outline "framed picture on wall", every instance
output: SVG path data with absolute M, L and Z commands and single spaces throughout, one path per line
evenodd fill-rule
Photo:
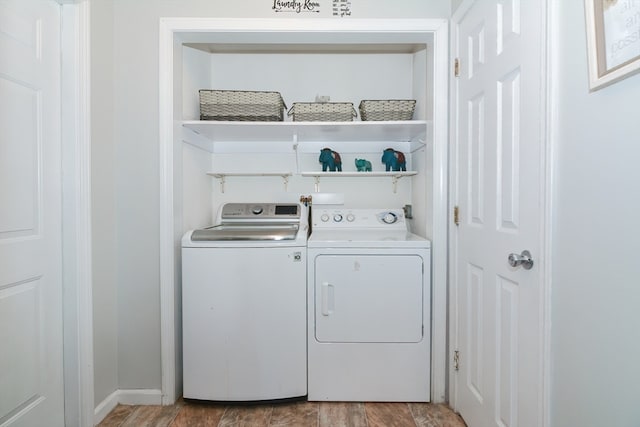
M 585 0 L 585 12 L 587 36 L 589 76 L 590 91 L 594 91 L 627 77 L 632 74 L 640 71 L 640 0 Z

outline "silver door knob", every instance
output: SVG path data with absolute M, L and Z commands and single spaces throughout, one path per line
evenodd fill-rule
M 524 250 L 520 255 L 512 253 L 508 256 L 508 260 L 509 264 L 513 267 L 517 267 L 521 265 L 524 269 L 528 270 L 532 268 L 534 263 L 533 259 L 531 258 L 531 254 L 528 250 Z

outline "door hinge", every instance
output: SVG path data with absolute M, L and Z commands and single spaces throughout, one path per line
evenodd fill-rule
M 453 213 L 453 220 L 455 225 L 458 226 L 459 226 L 460 219 L 459 214 L 459 208 L 458 206 L 454 206 Z
M 455 371 L 459 371 L 459 351 L 457 350 L 454 351 L 453 360 L 453 366 Z
M 455 77 L 459 77 L 460 73 L 460 60 L 457 58 L 455 58 L 454 61 L 454 75 Z

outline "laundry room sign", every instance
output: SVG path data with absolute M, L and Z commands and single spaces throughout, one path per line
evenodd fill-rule
M 272 8 L 275 13 L 320 13 L 320 4 L 318 1 L 304 0 L 273 0 L 273 4 Z
M 293 13 L 297 14 L 308 13 L 320 13 L 321 9 L 321 3 L 319 0 L 315 1 L 311 0 L 268 0 L 272 5 L 272 10 L 276 13 Z M 351 0 L 331 0 L 331 11 L 333 17 L 347 17 L 351 16 Z

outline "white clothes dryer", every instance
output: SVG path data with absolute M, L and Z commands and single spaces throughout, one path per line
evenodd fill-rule
M 431 297 L 430 274 L 430 241 L 409 232 L 403 211 L 395 209 L 314 209 L 312 233 L 307 243 L 308 249 L 308 399 L 318 401 L 388 401 L 421 402 L 430 401 L 430 305 Z

